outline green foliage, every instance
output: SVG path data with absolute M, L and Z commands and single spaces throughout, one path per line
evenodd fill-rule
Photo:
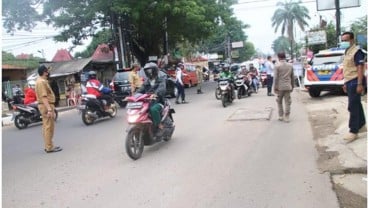
M 351 24 L 350 29 L 355 35 L 356 37 L 359 33 L 359 35 L 365 35 L 366 38 L 367 36 L 367 15 L 366 15 L 362 17 L 361 17 L 355 21 Z M 367 49 L 367 43 L 365 40 L 365 44 L 364 44 L 361 46 L 365 49 Z
M 290 49 L 290 43 L 288 38 L 284 36 L 281 36 L 279 37 L 275 40 L 273 41 L 272 48 L 274 50 L 275 54 L 279 53 L 280 52 L 284 52 L 290 54 L 291 50 Z
M 272 26 L 275 27 L 275 31 L 276 33 L 280 27 L 281 29 L 281 35 L 284 35 L 286 31 L 290 43 L 290 47 L 295 53 L 294 46 L 295 42 L 294 37 L 294 28 L 296 23 L 303 32 L 306 26 L 308 26 L 307 19 L 310 19 L 309 12 L 307 8 L 301 5 L 301 1 L 296 2 L 292 0 L 283 2 L 279 2 L 275 5 L 278 7 L 274 13 L 272 19 Z M 293 53 L 291 53 L 292 59 L 293 57 Z
M 128 0 L 124 1 L 118 0 L 70 0 L 66 1 L 56 0 L 3 0 L 3 7 L 4 27 L 9 31 L 13 31 L 19 29 L 32 29 L 37 21 L 43 21 L 57 28 L 62 30 L 60 34 L 54 38 L 58 41 L 64 41 L 71 40 L 75 46 L 83 44 L 83 40 L 96 34 L 101 28 L 112 29 L 113 33 L 111 38 L 117 46 L 118 44 L 118 29 L 121 29 L 123 35 L 126 42 L 129 42 L 131 51 L 136 58 L 142 63 L 146 62 L 150 55 L 163 56 L 164 35 L 166 30 L 168 34 L 169 46 L 170 51 L 174 51 L 180 43 L 187 41 L 195 45 L 213 35 L 214 31 L 221 25 L 226 25 L 233 22 L 231 5 L 235 4 L 237 0 L 159 0 L 155 1 L 149 0 Z M 42 15 L 37 15 L 35 4 L 42 5 L 43 10 Z M 80 53 L 79 56 L 86 56 L 90 53 L 88 51 L 84 54 Z
M 94 35 L 92 40 L 91 42 L 84 51 L 75 53 L 74 57 L 78 57 L 85 58 L 91 57 L 99 45 L 103 43 L 108 44 L 111 40 L 111 31 L 107 29 L 103 29 L 103 30 Z
M 8 64 L 14 66 L 21 67 L 25 67 L 29 69 L 33 69 L 38 67 L 40 61 L 43 61 L 43 59 L 38 57 L 34 57 L 32 54 L 29 59 L 16 59 L 16 58 L 13 54 L 3 51 L 2 52 L 2 64 Z

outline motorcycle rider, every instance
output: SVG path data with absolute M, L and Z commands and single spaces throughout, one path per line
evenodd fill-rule
M 249 72 L 251 77 L 253 88 L 255 90 L 257 89 L 258 83 L 258 72 L 257 68 L 254 67 L 253 63 L 250 64 L 250 68 Z
M 28 87 L 23 91 L 25 92 L 24 105 L 27 105 L 34 108 L 36 111 L 37 115 L 39 115 L 38 104 L 35 90 L 36 82 L 37 81 L 31 80 L 28 83 Z
M 220 74 L 220 78 L 225 78 L 229 79 L 231 91 L 231 95 L 234 100 L 235 91 L 234 93 L 235 86 L 234 88 L 234 75 L 230 72 L 230 68 L 228 64 L 222 64 L 222 72 Z
M 35 101 L 37 106 L 37 99 L 35 91 L 35 87 L 36 83 L 34 80 L 32 80 L 28 82 L 28 87 L 24 90 L 25 92 L 24 104 L 26 105 L 30 105 L 35 103 Z
M 88 75 L 88 79 L 89 79 L 86 84 L 87 94 L 91 94 L 96 96 L 96 98 L 100 100 L 103 104 L 102 100 L 106 100 L 107 103 L 106 106 L 104 104 L 104 110 L 107 111 L 111 110 L 110 107 L 113 102 L 111 96 L 104 94 L 101 92 L 105 89 L 103 85 L 96 77 L 97 76 L 95 71 L 89 71 Z
M 150 62 L 143 67 L 144 72 L 147 78 L 144 82 L 142 86 L 135 92 L 138 93 L 152 93 L 151 96 L 152 102 L 151 102 L 149 111 L 151 116 L 154 128 L 155 133 L 156 132 L 161 129 L 163 129 L 163 125 L 161 123 L 161 111 L 163 107 L 165 95 L 166 93 L 166 82 L 163 78 L 158 76 L 159 70 L 157 64 Z

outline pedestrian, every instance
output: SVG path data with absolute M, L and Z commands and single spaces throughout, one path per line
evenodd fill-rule
M 294 77 L 293 66 L 289 63 L 286 62 L 286 57 L 285 53 L 281 52 L 278 55 L 279 63 L 275 66 L 274 75 L 274 91 L 277 96 L 276 101 L 278 106 L 278 110 L 279 120 L 282 121 L 289 122 L 289 119 L 291 107 L 291 92 L 293 91 L 294 85 Z M 283 104 L 283 100 L 285 104 L 285 108 L 284 110 Z
M 203 92 L 202 93 L 201 88 L 203 80 L 203 70 L 201 66 L 198 65 L 194 68 L 196 69 L 196 73 L 198 81 L 197 88 L 197 94 L 202 94 Z
M 359 47 L 355 44 L 354 39 L 354 33 L 350 32 L 344 32 L 341 37 L 341 42 L 340 47 L 346 49 L 343 64 L 344 85 L 343 88 L 344 92 L 348 94 L 348 110 L 350 114 L 349 121 L 349 133 L 343 138 L 348 142 L 352 142 L 358 138 L 358 133 L 361 132 L 366 131 L 365 124 L 366 124 L 364 112 L 361 102 L 361 96 L 364 91 L 363 83 L 365 85 L 364 71 L 365 55 Z
M 54 146 L 53 142 L 54 130 L 54 121 L 55 97 L 54 93 L 49 84 L 48 79 L 50 76 L 50 71 L 45 65 L 41 65 L 38 69 L 39 78 L 37 78 L 36 85 L 35 89 L 38 103 L 38 107 L 40 112 L 42 116 L 42 133 L 44 140 L 44 149 L 46 153 L 60 152 L 62 148 L 58 146 Z
M 176 100 L 176 104 L 180 104 L 179 99 L 181 96 L 181 103 L 187 103 L 185 99 L 185 92 L 183 80 L 183 76 L 185 76 L 185 75 L 182 70 L 184 69 L 184 65 L 181 63 L 179 63 L 177 68 L 176 69 L 176 84 L 178 92 L 177 95 Z
M 131 87 L 131 94 L 133 95 L 137 89 L 138 90 L 142 85 L 142 80 L 138 74 L 138 73 L 140 70 L 140 65 L 136 63 L 132 65 L 132 70 L 129 74 L 129 80 Z
M 272 62 L 272 58 L 271 56 L 267 56 L 267 61 L 265 63 L 265 67 L 267 75 L 267 95 L 270 96 L 274 96 L 274 94 L 272 94 L 273 77 L 274 75 L 274 63 Z

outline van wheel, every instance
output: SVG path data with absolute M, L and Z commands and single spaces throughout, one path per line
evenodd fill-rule
M 309 89 L 309 95 L 312 97 L 319 97 L 321 93 L 321 90 L 313 88 L 311 89 Z

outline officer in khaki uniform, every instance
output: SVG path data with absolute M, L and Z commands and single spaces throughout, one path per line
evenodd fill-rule
M 39 78 L 37 80 L 35 89 L 38 103 L 38 107 L 40 112 L 42 116 L 42 122 L 43 124 L 42 129 L 42 133 L 44 140 L 44 145 L 45 145 L 44 149 L 46 153 L 58 152 L 62 150 L 62 148 L 53 145 L 53 141 L 52 141 L 54 133 L 54 117 L 55 117 L 54 113 L 55 105 L 54 107 L 55 101 L 55 96 L 49 84 L 48 79 L 50 75 L 49 69 L 45 65 L 41 65 L 38 69 Z
M 341 39 L 340 47 L 346 49 L 344 58 L 343 62 L 343 66 L 344 84 L 343 89 L 348 95 L 348 110 L 350 114 L 349 121 L 349 133 L 343 138 L 348 142 L 352 142 L 358 138 L 358 133 L 361 132 L 366 131 L 366 122 L 363 108 L 361 102 L 361 94 L 363 93 L 364 89 L 363 85 L 365 84 L 364 71 L 365 55 L 357 45 L 355 44 L 354 35 L 352 32 L 346 32 L 342 34 Z
M 142 80 L 139 76 L 138 73 L 140 69 L 140 65 L 138 64 L 133 64 L 132 70 L 129 74 L 129 81 L 131 85 L 131 94 L 133 95 L 137 89 L 138 90 L 142 85 Z

